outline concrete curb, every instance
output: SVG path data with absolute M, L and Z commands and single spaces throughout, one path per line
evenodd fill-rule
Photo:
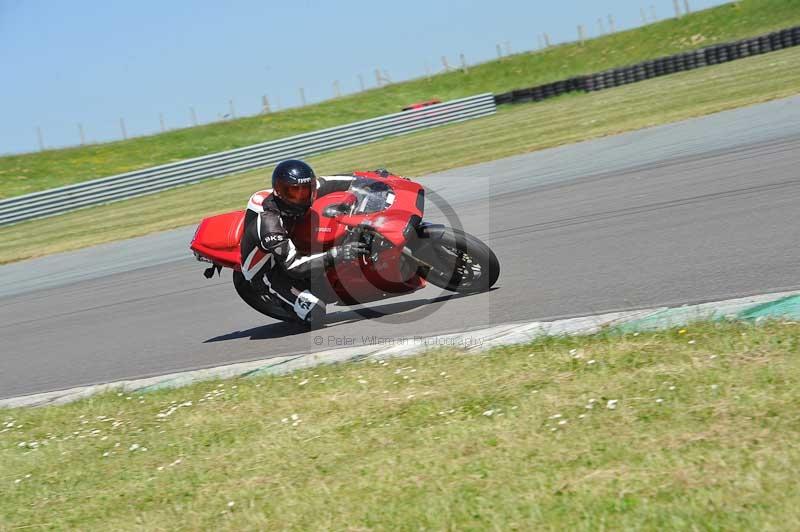
M 661 307 L 635 311 L 617 312 L 545 322 L 534 322 L 519 324 L 505 324 L 469 332 L 410 339 L 398 339 L 395 345 L 365 345 L 352 348 L 341 348 L 291 356 L 278 357 L 211 368 L 163 375 L 149 378 L 121 381 L 4 399 L 0 400 L 0 408 L 10 408 L 64 404 L 109 391 L 136 392 L 142 393 L 165 388 L 176 388 L 200 381 L 235 377 L 284 374 L 319 365 L 368 359 L 383 359 L 412 356 L 433 349 L 446 346 L 477 352 L 505 345 L 524 344 L 545 336 L 586 335 L 610 328 L 625 332 L 656 330 L 685 325 L 694 321 L 732 319 L 757 321 L 770 318 L 800 320 L 800 291 L 791 291 L 678 307 Z

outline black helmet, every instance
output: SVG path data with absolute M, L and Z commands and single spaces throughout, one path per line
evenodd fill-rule
M 310 208 L 316 196 L 317 182 L 316 176 L 312 168 L 304 162 L 299 160 L 287 160 L 278 164 L 275 168 L 272 175 L 272 187 L 274 196 L 282 214 L 293 216 L 301 216 Z

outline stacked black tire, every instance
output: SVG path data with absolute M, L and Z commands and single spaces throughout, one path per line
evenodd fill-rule
M 593 74 L 566 79 L 547 84 L 495 95 L 495 103 L 500 104 L 540 101 L 571 92 L 590 92 L 608 89 L 657 77 L 723 63 L 800 45 L 800 26 L 746 39 L 712 46 L 700 49 Z

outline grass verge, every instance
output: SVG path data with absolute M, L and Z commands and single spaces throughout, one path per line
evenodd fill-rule
M 525 104 L 503 108 L 494 116 L 330 153 L 308 159 L 321 174 L 383 166 L 410 176 L 446 169 L 698 116 L 796 94 L 800 91 L 800 47 L 695 71 L 679 74 L 594 94 L 568 96 L 537 104 Z M 0 264 L 197 223 L 202 216 L 244 207 L 251 193 L 265 185 L 270 169 L 263 169 L 105 206 L 95 207 L 51 218 L 0 228 Z
M 800 324 L 772 322 L 762 326 L 726 323 L 694 324 L 685 329 L 651 333 L 544 339 L 529 345 L 504 348 L 480 355 L 440 352 L 408 359 L 321 367 L 284 377 L 263 377 L 198 384 L 181 389 L 130 397 L 110 394 L 59 407 L 0 412 L 0 528 L 161 529 L 505 530 L 690 529 L 796 529 L 800 523 L 800 491 L 795 477 L 800 464 Z
M 555 47 L 543 52 L 519 54 L 473 67 L 466 73 L 458 71 L 397 84 L 301 108 L 111 143 L 0 158 L 0 198 L 8 197 L 225 150 L 394 112 L 411 102 L 435 97 L 445 100 L 486 92 L 502 92 L 633 63 L 661 56 L 746 37 L 800 24 L 800 0 L 744 0 L 686 16 L 587 41 L 584 45 L 570 44 Z

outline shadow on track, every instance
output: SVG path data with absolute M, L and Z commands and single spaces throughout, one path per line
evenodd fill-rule
M 410 311 L 423 306 L 445 302 L 477 294 L 453 294 L 433 298 L 391 303 L 340 312 L 330 315 L 327 320 L 325 330 L 337 325 L 342 325 L 365 320 L 372 320 L 385 316 Z M 308 329 L 300 324 L 284 322 L 274 322 L 266 325 L 256 327 L 245 330 L 228 333 L 205 340 L 203 343 L 212 343 L 245 338 L 252 340 L 264 340 L 280 338 L 308 333 Z

